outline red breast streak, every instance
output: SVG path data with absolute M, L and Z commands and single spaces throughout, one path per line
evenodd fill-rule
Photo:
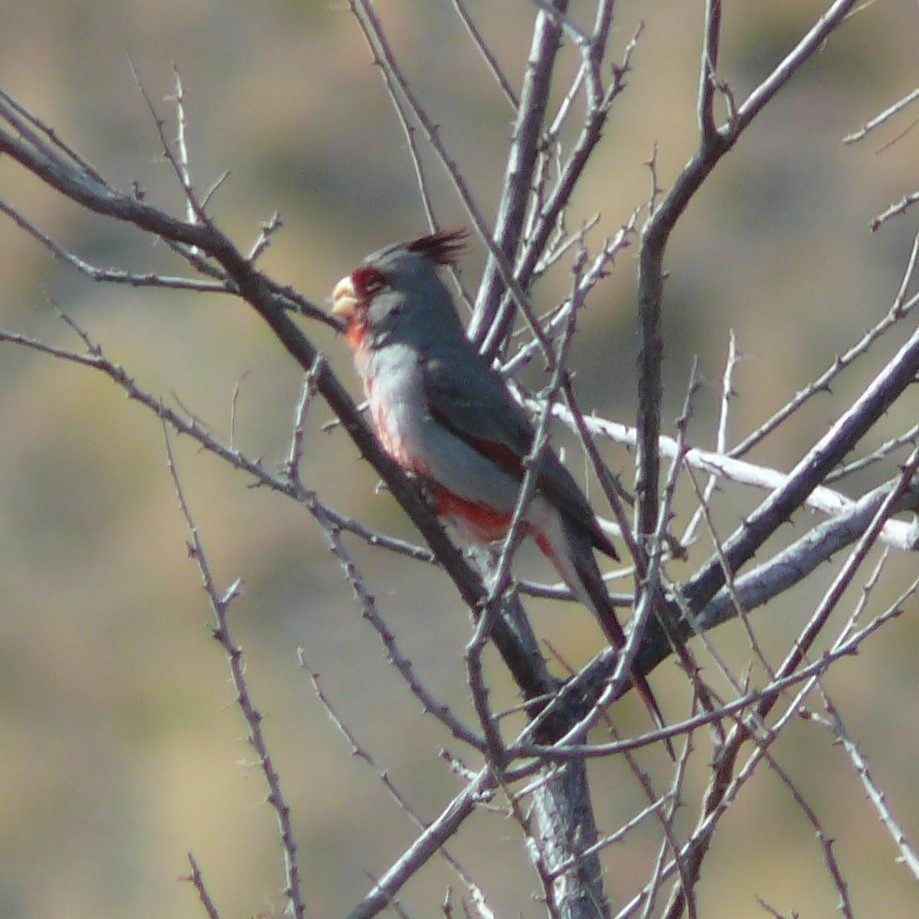
M 344 334 L 346 340 L 353 349 L 357 351 L 363 349 L 367 328 L 365 322 L 359 321 L 355 316 L 347 325 Z

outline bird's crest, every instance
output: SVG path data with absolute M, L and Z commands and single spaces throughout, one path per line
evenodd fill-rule
M 463 228 L 458 230 L 444 231 L 418 238 L 407 245 L 407 251 L 423 256 L 435 264 L 455 266 L 460 256 L 467 249 L 466 241 L 469 235 L 468 229 Z

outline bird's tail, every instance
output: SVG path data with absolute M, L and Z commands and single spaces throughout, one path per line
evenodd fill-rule
M 540 549 L 551 561 L 559 574 L 581 603 L 593 612 L 610 644 L 619 651 L 625 646 L 626 638 L 617 617 L 589 542 L 572 529 L 559 514 L 554 524 L 532 533 Z M 645 677 L 634 673 L 630 675 L 634 687 L 660 730 L 667 726 L 660 708 Z M 675 759 L 675 753 L 669 738 L 665 738 L 665 744 L 671 758 Z
M 611 645 L 619 651 L 625 646 L 625 637 L 616 615 L 592 552 L 588 553 L 573 560 L 577 575 L 568 585 L 582 603 L 593 612 Z M 633 671 L 630 675 L 633 685 L 652 717 L 658 729 L 664 730 L 667 725 L 657 701 L 645 676 L 637 674 Z M 675 752 L 669 738 L 665 738 L 665 744 L 672 759 L 675 759 Z

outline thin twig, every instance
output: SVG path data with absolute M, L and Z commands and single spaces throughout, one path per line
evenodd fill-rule
M 81 365 L 104 374 L 131 399 L 150 411 L 178 433 L 189 436 L 203 448 L 231 466 L 252 476 L 258 486 L 287 495 L 310 509 L 319 507 L 333 524 L 370 544 L 416 560 L 431 563 L 435 558 L 430 550 L 372 529 L 324 504 L 313 490 L 306 488 L 296 477 L 275 474 L 266 469 L 263 464 L 213 436 L 189 412 L 185 418 L 151 393 L 138 385 L 119 364 L 112 362 L 104 353 L 100 345 L 92 340 L 67 314 L 61 317 L 78 333 L 86 346 L 86 354 L 53 346 L 8 330 L 0 329 L 0 342 L 5 341 L 66 361 Z
M 51 158 L 58 152 L 97 183 L 104 184 L 104 179 L 91 163 L 58 135 L 55 129 L 45 123 L 5 91 L 0 90 L 0 98 L 9 110 L 16 114 L 15 122 L 21 135 L 38 150 Z M 45 143 L 32 129 L 33 127 L 47 138 L 49 145 Z
M 833 705 L 829 698 L 825 696 L 825 702 L 829 716 L 829 720 L 812 716 L 812 720 L 824 727 L 834 736 L 849 759 L 851 765 L 863 787 L 870 804 L 875 810 L 881 822 L 891 837 L 899 853 L 898 862 L 903 865 L 915 880 L 919 881 L 919 853 L 911 843 L 904 829 L 894 816 L 889 806 L 887 794 L 879 788 L 869 769 L 867 760 L 848 731 L 837 708 Z M 912 585 L 914 590 L 919 589 L 919 580 Z
M 236 292 L 225 282 L 203 280 L 194 278 L 175 277 L 151 272 L 139 273 L 110 268 L 104 269 L 85 261 L 61 246 L 43 232 L 14 208 L 0 198 L 0 210 L 8 216 L 22 229 L 38 241 L 56 257 L 65 262 L 91 280 L 102 283 L 122 284 L 132 287 L 158 287 L 170 289 L 188 290 L 198 293 L 232 294 Z
M 578 740 L 596 723 L 596 719 L 585 726 L 577 726 L 566 736 L 550 746 L 530 741 L 523 735 L 508 746 L 508 754 L 513 758 L 536 758 L 536 763 L 584 758 L 604 758 L 658 744 L 663 737 L 676 738 L 728 718 L 736 722 L 741 715 L 749 717 L 748 710 L 755 706 L 774 702 L 785 691 L 803 684 L 806 688 L 801 694 L 802 698 L 813 689 L 814 683 L 838 661 L 856 654 L 870 636 L 901 615 L 903 611 L 898 603 L 887 611 L 813 662 L 786 676 L 781 676 L 759 689 L 748 690 L 742 697 L 723 703 L 719 707 L 670 723 L 666 729 L 611 742 L 585 743 Z M 515 772 L 508 770 L 508 775 L 520 779 L 541 766 L 530 764 Z M 581 671 L 590 679 L 590 672 L 597 664 L 593 663 Z M 750 724 L 743 729 L 750 732 Z
M 231 604 L 241 594 L 242 583 L 238 579 L 222 594 L 218 591 L 198 529 L 187 503 L 178 473 L 167 429 L 163 426 L 167 463 L 182 514 L 189 531 L 189 553 L 199 568 L 204 588 L 210 601 L 216 624 L 212 629 L 212 634 L 224 650 L 230 669 L 233 685 L 237 695 L 236 702 L 247 724 L 249 733 L 248 740 L 258 758 L 258 764 L 269 790 L 267 801 L 275 813 L 279 827 L 286 880 L 285 894 L 295 919 L 304 919 L 305 909 L 301 888 L 297 848 L 293 833 L 290 810 L 282 792 L 280 778 L 268 749 L 262 726 L 263 716 L 254 706 L 248 687 L 242 650 L 231 636 L 228 615 Z
M 451 0 L 455 11 L 469 34 L 475 46 L 482 56 L 490 72 L 514 111 L 518 111 L 519 101 L 515 92 L 491 49 L 472 19 L 463 0 Z
M 192 187 L 189 154 L 186 129 L 186 114 L 184 94 L 184 90 L 179 71 L 174 64 L 173 69 L 175 84 L 175 94 L 171 97 L 167 97 L 167 101 L 173 101 L 176 109 L 176 146 L 177 150 L 174 163 L 183 186 L 188 192 Z M 195 199 L 193 195 L 186 194 L 186 220 L 191 223 L 197 222 L 199 218 L 195 204 Z M 167 147 L 167 157 L 171 158 L 172 154 Z M 141 84 L 141 88 L 146 98 L 146 92 Z M 140 79 L 135 70 L 139 84 Z
M 870 466 L 888 458 L 894 453 L 916 442 L 919 438 L 919 423 L 902 434 L 888 440 L 870 454 L 839 467 L 828 475 L 824 481 L 831 483 L 854 473 L 862 471 Z
M 815 54 L 853 6 L 857 0 L 838 0 L 831 7 L 739 107 L 727 125 L 717 131 L 701 136 L 697 152 L 677 178 L 672 188 L 649 217 L 642 232 L 642 242 L 639 255 L 639 282 L 638 305 L 640 339 L 637 429 L 638 427 L 636 530 L 639 540 L 643 539 L 653 530 L 657 515 L 659 465 L 658 441 L 661 429 L 662 361 L 662 309 L 664 278 L 664 258 L 670 235 L 699 188 L 757 115 L 802 66 Z
M 353 591 L 363 616 L 375 630 L 386 651 L 388 661 L 394 666 L 412 693 L 422 705 L 425 711 L 431 713 L 458 739 L 481 751 L 486 748 L 486 740 L 464 725 L 452 712 L 448 706 L 442 703 L 422 683 L 411 662 L 401 651 L 395 636 L 380 613 L 375 598 L 367 588 L 363 577 L 343 542 L 340 529 L 334 521 L 324 513 L 323 508 L 318 505 L 310 510 L 324 533 L 329 551 L 338 562 L 346 579 Z
M 304 377 L 304 381 L 300 399 L 295 413 L 291 436 L 291 442 L 287 460 L 286 474 L 289 479 L 301 483 L 300 470 L 305 440 L 307 422 L 309 411 L 318 393 L 318 377 L 324 364 L 324 359 L 318 354 L 312 368 Z
M 734 372 L 742 357 L 738 355 L 734 330 L 729 331 L 728 353 L 722 379 L 721 402 L 715 448 L 715 453 L 723 455 L 728 452 L 728 430 L 731 398 L 735 393 L 733 386 Z M 691 517 L 680 539 L 680 544 L 685 547 L 695 541 L 697 531 L 705 513 L 704 506 L 710 504 L 720 478 L 715 474 L 709 474 L 702 496 L 703 502 Z
M 320 683 L 320 675 L 306 662 L 304 649 L 298 648 L 297 654 L 300 667 L 308 673 L 315 694 L 331 721 L 346 740 L 350 746 L 352 754 L 363 760 L 374 772 L 380 782 L 395 802 L 409 817 L 417 827 L 423 829 L 425 822 L 392 780 L 388 771 L 378 763 L 376 759 L 357 738 L 335 709 Z M 485 895 L 463 866 L 450 852 L 446 847 L 442 846 L 439 850 L 439 854 L 451 867 L 467 888 L 482 915 L 490 914 Z
M 181 79 L 178 71 L 174 69 L 175 87 L 175 94 L 172 98 L 176 105 L 178 138 L 177 142 L 178 154 L 174 153 L 165 133 L 165 121 L 159 114 L 154 103 L 145 86 L 135 62 L 129 57 L 129 61 L 135 80 L 152 118 L 167 162 L 171 165 L 184 193 L 186 205 L 186 220 L 189 225 L 201 224 L 206 226 L 210 223 L 197 197 L 191 181 L 184 138 L 185 121 L 184 100 Z
M 206 887 L 202 874 L 196 860 L 190 851 L 187 855 L 191 868 L 191 874 L 181 879 L 191 883 L 194 887 L 209 919 L 220 919 L 220 915 L 212 898 Z
M 868 353 L 872 345 L 889 330 L 919 305 L 919 294 L 906 301 L 905 296 L 908 283 L 919 262 L 919 232 L 914 239 L 907 270 L 904 274 L 900 289 L 894 304 L 883 319 L 864 334 L 858 342 L 841 355 L 821 374 L 771 417 L 731 450 L 729 456 L 737 458 L 748 452 L 788 418 L 795 414 L 802 405 L 816 395 L 828 391 L 832 381 L 858 358 Z
M 574 190 L 600 140 L 613 103 L 625 88 L 627 75 L 631 67 L 631 58 L 644 26 L 640 26 L 624 52 L 622 65 L 614 69 L 613 80 L 603 97 L 588 107 L 581 130 L 550 195 L 528 222 L 526 240 L 515 266 L 515 278 L 524 290 L 532 283 L 536 267 L 541 261 L 549 240 L 571 198 Z M 484 353 L 494 356 L 509 330 L 512 318 L 511 301 L 507 296 L 494 295 L 495 303 L 490 307 L 480 289 L 480 296 L 469 332 L 475 341 L 481 341 Z M 520 300 L 510 289 L 518 306 Z
M 480 284 L 478 297 L 469 330 L 470 337 L 480 346 L 492 334 L 502 294 L 502 288 L 511 289 L 512 274 L 507 268 L 513 261 L 522 236 L 531 182 L 535 170 L 561 34 L 561 26 L 550 17 L 541 11 L 536 17 L 518 110 L 506 163 L 505 176 L 493 236 L 495 244 L 491 249 Z M 504 337 L 499 335 L 494 341 L 496 346 L 484 353 L 494 356 Z M 556 0 L 555 6 L 563 12 L 567 8 L 567 0 Z M 487 231 L 482 236 L 492 238 Z
M 684 462 L 693 468 L 718 476 L 724 480 L 772 492 L 787 486 L 790 474 L 698 448 L 689 448 L 684 455 Z M 844 514 L 854 509 L 858 503 L 834 490 L 818 485 L 805 497 L 803 506 L 833 516 Z M 596 417 L 582 415 L 583 422 L 591 436 L 604 438 L 627 447 L 635 447 L 638 433 L 635 428 Z M 885 542 L 906 551 L 911 551 L 913 539 L 910 525 L 899 521 L 888 521 L 884 529 L 883 538 Z M 564 405 L 556 404 L 552 410 L 554 415 L 577 432 L 579 425 L 574 413 Z M 674 438 L 662 435 L 659 440 L 660 457 L 671 459 L 677 455 L 678 445 Z M 527 399 L 524 404 L 536 411 L 539 406 L 537 400 Z
M 887 209 L 876 216 L 871 220 L 869 225 L 872 232 L 877 231 L 886 222 L 891 218 L 905 214 L 908 209 L 919 202 L 919 191 L 905 195 L 899 200 L 890 205 Z
M 917 88 L 864 124 L 861 129 L 851 133 L 843 138 L 843 144 L 851 144 L 861 140 L 870 132 L 893 117 L 901 111 L 919 99 L 919 88 Z

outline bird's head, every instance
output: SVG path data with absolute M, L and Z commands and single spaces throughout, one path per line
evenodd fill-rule
M 355 348 L 376 347 L 395 340 L 437 342 L 447 335 L 463 334 L 450 294 L 437 275 L 438 266 L 454 265 L 465 247 L 466 229 L 433 234 L 386 247 L 366 257 L 356 269 L 337 283 L 332 292 L 332 313 L 346 321 L 346 337 Z

